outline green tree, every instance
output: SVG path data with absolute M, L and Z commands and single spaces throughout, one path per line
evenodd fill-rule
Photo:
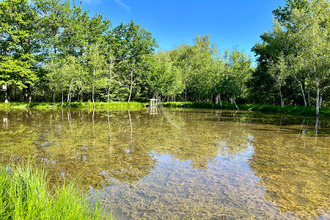
M 274 62 L 274 61 L 270 63 L 270 67 L 269 69 L 271 74 L 277 83 L 279 91 L 281 102 L 281 106 L 283 109 L 284 105 L 284 101 L 282 92 L 282 88 L 286 81 L 285 82 L 287 75 L 287 64 L 284 55 L 282 55 L 278 58 L 277 62 Z
M 27 101 L 31 102 L 31 87 L 38 78 L 34 71 L 35 67 L 35 54 L 38 50 L 38 43 L 35 34 L 36 30 L 34 24 L 36 20 L 36 15 L 30 5 L 28 0 L 5 0 L 0 2 L 0 48 L 0 83 L 5 91 L 6 93 L 5 99 L 8 101 L 8 88 L 14 86 L 20 89 L 24 89 Z
M 225 71 L 226 89 L 227 94 L 231 97 L 232 101 L 235 105 L 237 109 L 239 109 L 236 103 L 236 99 L 242 97 L 247 90 L 246 88 L 246 84 L 251 74 L 251 64 L 252 62 L 250 58 L 242 52 L 235 50 L 230 53 L 229 58 L 228 67 Z
M 165 96 L 168 100 L 170 96 L 174 101 L 177 94 L 181 94 L 183 90 L 182 77 L 180 69 L 174 65 L 175 63 L 171 57 L 171 50 L 166 52 L 161 52 L 153 56 L 153 67 L 148 79 L 148 83 L 151 87 L 152 93 L 157 96 Z
M 330 15 L 329 2 L 324 0 L 306 0 L 302 1 L 296 0 L 287 0 L 284 8 L 281 7 L 273 11 L 276 18 L 273 30 L 261 36 L 263 43 L 255 45 L 253 49 L 259 56 L 258 60 L 259 64 L 255 74 L 259 74 L 266 72 L 269 76 L 274 75 L 274 69 L 286 69 L 286 82 L 291 82 L 290 80 L 298 81 L 298 87 L 295 88 L 291 83 L 286 83 L 285 89 L 292 91 L 300 88 L 304 105 L 311 105 L 310 91 L 315 92 L 316 115 L 319 115 L 319 110 L 329 77 L 329 27 Z M 293 91 L 291 99 L 295 99 L 298 94 Z M 277 80 L 270 84 L 274 88 L 275 84 L 279 85 Z M 304 91 L 307 90 L 307 99 Z M 281 68 L 275 68 L 277 63 L 277 67 L 282 66 Z M 256 80 L 256 75 L 253 76 Z
M 106 71 L 105 72 L 106 62 L 105 57 L 99 51 L 100 49 L 98 45 L 91 45 L 88 52 L 86 57 L 87 59 L 87 64 L 90 76 L 92 80 L 92 90 L 91 88 L 92 96 L 93 108 L 95 108 L 95 87 L 106 87 L 107 85 L 108 84 L 104 84 L 104 80 Z
M 323 0 L 309 0 L 307 9 L 303 10 L 294 10 L 292 16 L 292 21 L 295 25 L 293 30 L 289 29 L 295 39 L 299 39 L 297 42 L 297 57 L 302 57 L 304 62 L 301 63 L 308 72 L 308 79 L 314 80 L 316 88 L 316 115 L 319 115 L 319 110 L 321 106 L 322 92 L 325 83 L 328 79 L 330 75 L 330 36 L 329 32 L 330 26 L 330 2 Z
M 68 55 L 65 59 L 64 62 L 60 68 L 59 71 L 59 75 L 56 77 L 62 77 L 64 78 L 64 82 L 68 90 L 67 97 L 67 102 L 69 106 L 70 104 L 74 93 L 81 85 L 81 80 L 88 77 L 85 73 L 84 68 L 80 63 L 78 59 L 73 56 Z M 62 98 L 63 100 L 63 95 Z
M 114 55 L 116 58 L 116 71 L 121 74 L 121 80 L 123 86 L 128 87 L 128 95 L 127 99 L 129 103 L 132 98 L 133 91 L 134 87 L 136 93 L 141 92 L 142 89 L 140 85 L 146 79 L 143 73 L 146 63 L 148 56 L 152 55 L 157 44 L 151 33 L 142 28 L 138 25 L 135 25 L 132 20 L 129 24 L 125 25 L 122 23 L 117 27 L 113 31 L 114 41 L 113 47 Z
M 38 23 L 37 23 L 39 31 L 39 37 L 44 54 L 48 58 L 53 54 L 57 55 L 59 53 L 63 53 L 64 45 L 62 39 L 63 30 L 67 28 L 70 21 L 70 17 L 72 12 L 70 6 L 70 2 L 66 0 L 34 0 L 35 10 L 38 15 Z

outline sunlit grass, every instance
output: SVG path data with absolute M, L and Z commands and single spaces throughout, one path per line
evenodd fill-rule
M 314 116 L 316 111 L 315 107 L 293 106 L 284 106 L 282 109 L 281 106 L 275 105 L 268 105 L 246 104 L 238 104 L 239 109 L 241 110 L 258 111 L 266 113 L 276 113 L 296 115 Z M 39 102 L 25 103 L 12 102 L 10 103 L 0 103 L 0 109 L 22 109 L 26 108 L 43 109 L 73 108 L 89 109 L 89 110 L 93 109 L 93 102 L 71 102 L 69 106 L 66 102 L 62 106 L 62 103 Z M 142 109 L 149 103 L 143 102 L 109 102 L 108 104 L 105 102 L 95 102 L 95 110 L 137 110 Z M 220 109 L 220 105 L 216 104 L 196 102 L 167 102 L 158 104 L 161 106 L 176 108 L 191 108 Z M 320 110 L 320 116 L 330 116 L 330 108 L 326 107 L 322 107 Z M 224 103 L 222 106 L 222 109 L 237 110 L 236 105 Z
M 96 204 L 92 208 L 88 203 L 82 192 L 77 189 L 76 184 L 73 182 L 62 185 L 54 185 L 51 189 L 47 176 L 43 170 L 34 168 L 31 164 L 16 166 L 14 165 L 9 168 L 0 167 L 0 219 L 82 219 L 102 219 L 102 213 Z
M 59 103 L 41 102 L 23 103 L 15 102 L 12 102 L 8 103 L 0 103 L 0 108 L 5 109 L 22 109 L 26 108 L 41 109 L 48 109 L 69 108 L 74 108 L 93 109 L 93 103 L 91 102 L 71 102 L 69 106 L 68 103 Z M 105 102 L 95 102 L 95 108 L 96 110 L 105 109 L 139 109 L 144 108 L 147 103 L 139 102 L 109 102 L 108 104 Z

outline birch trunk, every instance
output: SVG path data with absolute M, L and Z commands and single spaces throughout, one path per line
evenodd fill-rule
M 109 83 L 108 87 L 107 102 L 107 106 L 109 103 L 110 89 L 112 77 L 111 64 L 112 66 L 112 60 L 110 61 L 109 72 Z
M 284 106 L 284 102 L 283 97 L 281 90 L 281 87 L 280 85 L 279 90 L 281 101 L 281 108 L 285 107 Z
M 4 84 L 6 85 L 3 85 L 3 89 L 5 92 L 5 103 L 8 103 L 8 84 Z
M 311 101 L 310 96 L 310 92 L 309 88 L 307 92 L 308 96 L 308 106 L 311 107 Z
M 233 101 L 235 105 L 235 106 L 237 109 L 238 111 L 239 109 L 239 108 L 236 103 L 236 102 L 235 98 L 236 99 L 234 94 L 233 99 Z
M 71 98 L 70 95 L 71 97 L 72 83 L 72 79 L 70 82 L 70 85 L 68 93 L 67 102 L 70 107 Z
M 130 87 L 130 91 L 129 95 L 128 102 L 130 102 L 132 93 L 133 81 L 133 70 L 134 72 L 133 68 L 131 71 L 130 69 L 131 77 L 130 82 L 131 80 Z
M 316 116 L 319 116 L 320 106 L 320 91 L 319 84 L 319 80 L 317 77 L 316 82 L 317 93 L 316 102 Z
M 67 102 L 70 107 L 70 97 L 71 89 L 71 85 L 70 85 L 67 98 Z
M 222 110 L 222 104 L 221 93 L 217 93 L 219 94 L 219 99 L 220 107 Z
M 93 79 L 92 91 L 92 95 L 93 109 L 95 109 L 94 93 L 95 87 L 95 69 L 92 71 L 94 72 Z
M 298 79 L 294 74 L 294 77 L 299 84 L 301 89 L 301 92 L 303 96 L 304 106 L 307 107 L 307 103 L 305 93 L 304 91 L 302 82 L 299 80 Z

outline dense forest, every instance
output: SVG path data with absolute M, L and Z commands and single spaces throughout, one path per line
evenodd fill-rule
M 127 24 L 122 23 L 116 27 L 112 27 L 111 21 L 100 14 L 91 16 L 89 11 L 84 11 L 81 4 L 77 5 L 67 0 L 1 0 L 0 5 L 0 78 L 0 101 L 50 101 L 54 102 L 89 101 L 142 101 L 156 96 L 163 101 L 192 101 L 217 103 L 221 106 L 222 102 L 239 103 L 315 106 L 317 115 L 321 106 L 329 105 L 330 83 L 330 3 L 326 0 L 286 0 L 286 5 L 273 10 L 274 22 L 273 29 L 260 35 L 261 41 L 251 49 L 256 54 L 257 68 L 252 67 L 252 58 L 242 51 L 236 50 L 219 51 L 208 35 L 195 37 L 193 45 L 182 44 L 169 51 L 161 51 L 151 33 L 132 21 Z

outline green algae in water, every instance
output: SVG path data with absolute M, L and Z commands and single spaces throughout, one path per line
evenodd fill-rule
M 43 163 L 52 176 L 52 181 L 64 182 L 67 176 L 78 176 L 82 185 L 90 195 L 91 199 L 99 199 L 104 207 L 111 209 L 117 218 L 141 219 L 251 219 L 277 219 L 329 217 L 329 151 L 330 135 L 329 120 L 320 118 L 322 124 L 315 129 L 315 118 L 256 114 L 249 112 L 219 111 L 190 109 L 186 110 L 157 109 L 157 115 L 150 115 L 148 111 L 103 111 L 93 112 L 74 110 L 51 111 L 43 112 L 35 110 L 21 111 L 0 111 L 0 117 L 3 121 L 0 133 L 0 152 L 2 164 L 7 164 L 11 161 L 20 161 L 32 156 L 39 163 Z

